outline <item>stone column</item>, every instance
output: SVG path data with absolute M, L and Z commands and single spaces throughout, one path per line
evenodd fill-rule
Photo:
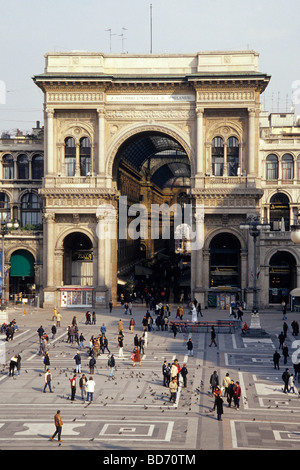
M 46 131 L 47 135 L 46 139 L 47 143 L 46 166 L 46 175 L 48 174 L 53 175 L 54 173 L 54 147 L 53 143 L 54 133 L 54 110 L 52 109 L 47 109 L 46 113 L 47 115 L 47 124 Z
M 250 108 L 249 110 L 248 108 L 248 174 L 252 176 L 256 175 L 255 174 L 255 110 L 254 108 Z
M 223 168 L 223 176 L 227 177 L 228 175 L 228 171 L 227 154 L 227 142 L 224 142 L 224 151 Z
M 44 244 L 45 248 L 44 259 L 46 263 L 46 267 L 45 272 L 46 278 L 44 284 L 47 287 L 54 287 L 54 282 L 55 276 L 54 269 L 55 265 L 54 260 L 54 249 L 55 237 L 54 233 L 55 221 L 55 214 L 51 213 L 47 213 L 44 215 L 45 225 L 45 231 L 46 239 Z
M 203 150 L 203 120 L 204 108 L 197 107 L 196 109 L 197 117 L 197 159 L 196 172 L 199 174 L 203 174 L 203 161 L 204 157 Z
M 75 170 L 75 176 L 79 177 L 80 175 L 80 143 L 78 142 L 76 142 L 76 153 Z
M 98 172 L 104 174 L 105 172 L 105 113 L 103 108 L 97 110 L 98 112 L 98 169 L 97 167 Z

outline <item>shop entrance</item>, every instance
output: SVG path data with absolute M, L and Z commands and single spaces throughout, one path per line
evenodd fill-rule
M 17 303 L 22 302 L 28 302 L 34 299 L 35 295 L 35 274 L 34 265 L 35 261 L 33 255 L 29 251 L 25 250 L 16 250 L 11 256 L 10 263 L 11 265 L 9 279 L 9 290 L 10 300 Z
M 280 303 L 284 300 L 288 303 L 289 291 L 296 287 L 296 261 L 293 255 L 288 252 L 284 251 L 278 251 L 271 257 L 269 265 L 269 304 L 276 304 Z

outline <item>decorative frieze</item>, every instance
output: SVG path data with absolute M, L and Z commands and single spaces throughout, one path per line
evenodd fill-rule
M 149 119 L 162 121 L 160 120 L 193 120 L 196 118 L 196 114 L 194 110 L 167 109 L 161 110 L 128 109 L 124 110 L 106 110 L 105 116 L 107 120 L 149 120 Z
M 104 94 L 99 92 L 98 93 L 86 92 L 48 92 L 48 103 L 65 103 L 70 102 L 75 103 L 73 102 L 84 103 L 96 103 L 103 102 L 104 98 Z

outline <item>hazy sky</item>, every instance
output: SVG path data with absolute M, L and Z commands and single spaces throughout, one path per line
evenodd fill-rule
M 297 86 L 295 95 L 297 99 L 296 113 L 300 115 L 300 52 L 300 0 L 121 0 L 0 0 L 0 131 L 20 129 L 28 132 L 38 119 L 43 123 L 43 94 L 33 83 L 32 76 L 44 72 L 44 53 L 52 51 L 64 51 L 78 50 L 110 52 L 110 37 L 107 29 L 111 29 L 111 53 L 150 53 L 150 3 L 152 8 L 153 53 L 194 53 L 198 51 L 254 49 L 260 54 L 259 65 L 260 71 L 272 75 L 271 81 L 262 100 L 267 110 L 271 112 L 291 110 L 293 86 Z M 5 104 L 3 94 L 3 85 L 6 89 Z

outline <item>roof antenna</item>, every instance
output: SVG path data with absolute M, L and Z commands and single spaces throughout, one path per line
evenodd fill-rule
M 126 38 L 124 36 L 124 31 L 123 33 L 119 35 L 122 39 L 122 53 L 124 53 L 124 41 Z M 124 27 L 122 27 L 122 31 L 128 30 Z
M 110 54 L 112 51 L 112 36 L 117 35 L 114 33 L 113 35 L 111 28 L 105 30 L 108 31 L 110 36 Z
M 150 54 L 152 54 L 152 41 L 153 37 L 152 32 L 152 4 L 150 4 Z

